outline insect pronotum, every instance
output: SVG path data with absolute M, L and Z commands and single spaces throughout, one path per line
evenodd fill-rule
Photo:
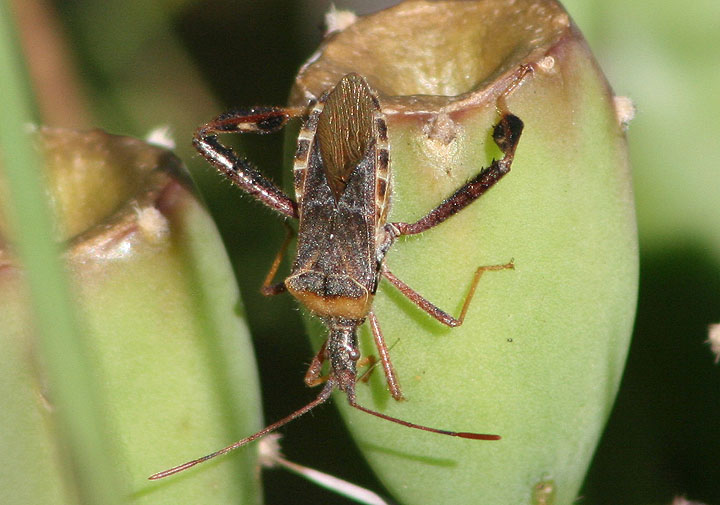
M 478 268 L 458 319 L 429 302 L 395 276 L 383 261 L 396 237 L 421 233 L 441 223 L 477 199 L 509 172 L 523 127 L 522 121 L 507 111 L 503 101 L 500 121 L 494 126 L 493 139 L 504 154 L 416 222 L 387 222 L 391 194 L 390 157 L 386 121 L 377 96 L 362 76 L 348 73 L 338 83 L 305 109 L 293 108 L 255 107 L 226 113 L 198 129 L 194 137 L 194 145 L 203 156 L 239 187 L 282 216 L 298 220 L 297 253 L 289 276 L 282 282 L 272 283 L 288 241 L 280 250 L 260 291 L 267 296 L 289 292 L 326 324 L 328 337 L 310 364 L 304 380 L 309 387 L 325 383 L 318 396 L 308 404 L 256 433 L 214 453 L 153 475 L 151 479 L 163 478 L 245 445 L 275 430 L 327 401 L 336 387 L 344 392 L 351 406 L 369 414 L 408 427 L 441 434 L 476 440 L 498 440 L 498 435 L 450 431 L 419 425 L 374 411 L 357 403 L 355 389 L 360 352 L 357 341 L 357 328 L 368 320 L 390 392 L 397 401 L 403 398 L 372 303 L 380 279 L 384 277 L 420 308 L 443 324 L 453 327 L 461 325 L 480 277 L 484 271 L 514 268 L 512 263 Z M 295 201 L 260 174 L 256 168 L 219 142 L 217 134 L 229 132 L 273 133 L 283 128 L 290 118 L 306 116 L 299 134 L 294 162 Z M 322 377 L 322 364 L 329 361 L 329 373 Z

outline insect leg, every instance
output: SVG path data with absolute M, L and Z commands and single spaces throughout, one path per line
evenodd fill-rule
M 357 365 L 358 369 L 366 366 L 368 367 L 356 381 L 361 382 L 367 383 L 374 369 L 377 364 L 377 359 L 372 355 L 367 355 L 358 360 Z
M 326 346 L 327 342 L 325 342 L 313 358 L 305 375 L 304 381 L 308 387 L 314 387 L 327 381 L 329 376 L 322 376 L 322 365 L 327 359 Z M 357 380 L 367 382 L 369 373 L 371 372 L 376 363 L 374 356 L 370 355 L 358 361 L 357 366 L 362 367 L 368 365 L 369 369 Z M 394 383 L 398 383 L 395 379 Z
M 277 132 L 292 118 L 300 115 L 302 111 L 297 108 L 275 108 L 261 107 L 228 112 L 200 127 L 194 134 L 193 143 L 197 150 L 224 175 L 246 192 L 270 208 L 288 217 L 298 218 L 296 203 L 272 182 L 264 177 L 251 163 L 238 157 L 233 150 L 220 143 L 216 134 L 223 133 L 258 133 L 263 134 Z
M 269 271 L 264 280 L 260 290 L 263 295 L 267 296 L 271 296 L 283 293 L 287 291 L 287 289 L 284 282 L 272 283 L 281 263 L 288 246 L 294 235 L 293 229 L 286 223 L 284 223 L 286 227 L 286 237 L 277 254 Z
M 507 103 L 507 98 L 511 96 L 520 86 L 527 77 L 532 75 L 534 71 L 534 67 L 533 64 L 521 64 L 512 83 L 508 87 L 498 98 L 496 104 L 498 112 L 502 115 L 509 113 L 509 109 Z
M 488 271 L 510 269 L 514 269 L 514 262 L 512 261 L 502 265 L 480 266 L 476 271 L 469 291 L 465 298 L 461 312 L 457 319 L 436 306 L 414 290 L 394 275 L 385 267 L 382 272 L 385 277 L 404 295 L 411 301 L 438 321 L 448 326 L 453 327 L 460 326 L 463 322 L 470 303 L 474 295 L 478 283 L 484 272 Z
M 314 387 L 322 383 L 327 381 L 327 377 L 322 377 L 322 365 L 327 358 L 326 347 L 327 342 L 324 342 L 317 354 L 313 358 L 304 378 L 305 384 L 309 387 Z
M 395 222 L 387 225 L 389 233 L 395 236 L 421 233 L 441 223 L 470 204 L 482 195 L 510 171 L 517 145 L 523 129 L 523 123 L 518 117 L 508 113 L 503 115 L 499 122 L 494 126 L 493 139 L 504 154 L 502 159 L 493 161 L 490 167 L 484 169 L 474 178 L 468 182 L 426 215 L 414 223 Z
M 386 344 L 376 317 L 373 311 L 368 312 L 368 318 L 372 332 L 385 375 L 387 384 L 390 392 L 395 400 L 400 401 L 404 399 L 395 371 L 389 356 L 388 349 Z

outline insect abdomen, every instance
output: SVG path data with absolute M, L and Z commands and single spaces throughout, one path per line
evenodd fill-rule
M 337 274 L 326 274 L 319 271 L 305 270 L 292 275 L 286 279 L 285 284 L 289 292 L 311 311 L 316 315 L 330 317 L 341 317 L 349 319 L 363 319 L 371 308 L 372 296 L 368 290 L 349 275 Z

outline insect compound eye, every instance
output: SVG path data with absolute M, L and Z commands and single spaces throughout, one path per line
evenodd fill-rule
M 359 360 L 360 356 L 360 353 L 358 349 L 351 349 L 349 352 L 349 357 L 352 361 L 356 361 Z

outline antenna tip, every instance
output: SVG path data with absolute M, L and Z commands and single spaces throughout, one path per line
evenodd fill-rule
M 484 440 L 488 441 L 499 440 L 502 438 L 500 435 L 488 434 L 483 434 L 464 432 L 459 432 L 456 436 L 463 438 L 469 439 L 480 440 Z
M 178 473 L 199 463 L 205 460 L 201 458 L 200 460 L 196 460 L 188 462 L 184 464 L 152 475 L 148 477 L 148 480 L 158 480 L 174 474 Z

